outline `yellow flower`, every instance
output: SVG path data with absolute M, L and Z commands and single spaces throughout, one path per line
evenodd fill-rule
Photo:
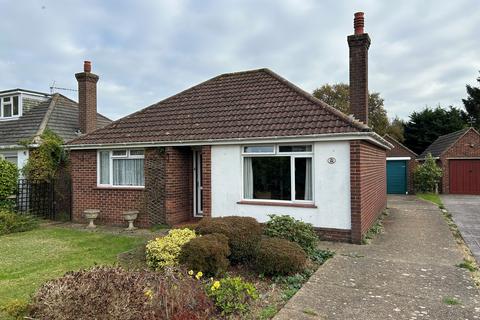
M 195 271 L 191 270 L 187 272 L 189 273 L 188 274 L 191 276 L 193 276 L 194 272 Z
M 195 277 L 198 281 L 203 275 L 203 274 L 200 270 L 195 276 Z
M 220 285 L 220 281 L 216 281 L 212 284 L 211 289 L 213 291 L 219 288 L 221 284 Z
M 147 289 L 144 293 L 146 297 L 148 297 L 151 301 L 153 298 L 153 291 L 151 289 Z

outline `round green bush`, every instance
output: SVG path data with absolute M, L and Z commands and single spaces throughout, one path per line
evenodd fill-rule
M 197 226 L 197 232 L 203 235 L 215 233 L 224 234 L 228 239 L 231 254 L 229 258 L 232 263 L 237 263 L 250 261 L 253 257 L 257 246 L 262 236 L 262 227 L 257 220 L 251 217 L 228 216 L 228 217 L 207 218 L 203 218 Z
M 297 244 L 286 239 L 265 237 L 261 240 L 257 250 L 256 258 L 254 264 L 256 270 L 262 274 L 275 276 L 276 275 L 285 275 L 292 274 L 303 271 L 305 267 L 307 257 L 303 249 Z
M 286 215 L 270 215 L 270 220 L 266 222 L 264 230 L 265 235 L 272 237 L 276 237 L 285 239 L 296 243 L 303 248 L 303 249 L 307 254 L 311 254 L 315 251 L 318 241 L 318 237 L 312 225 L 299 220 L 297 220 L 290 216 Z
M 19 173 L 16 165 L 4 159 L 0 159 L 0 201 L 6 200 L 7 198 L 15 193 L 17 186 L 17 182 Z
M 228 243 L 228 238 L 222 234 L 214 233 L 212 234 L 204 235 L 191 240 L 182 247 L 181 253 L 179 259 L 180 263 L 185 265 L 189 270 L 202 271 L 205 275 L 210 276 L 221 274 L 227 270 L 229 263 L 228 256 L 230 255 L 230 251 Z

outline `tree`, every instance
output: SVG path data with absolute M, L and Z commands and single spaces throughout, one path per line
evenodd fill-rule
M 314 96 L 346 114 L 351 114 L 349 107 L 349 85 L 344 83 L 334 84 L 335 85 L 326 84 L 314 90 L 313 95 Z M 369 94 L 369 126 L 377 133 L 383 136 L 387 131 L 389 124 L 387 113 L 384 107 L 384 99 L 380 97 L 380 93 L 373 92 Z
M 474 87 L 466 84 L 466 89 L 468 97 L 466 99 L 462 99 L 465 109 L 467 113 L 467 122 L 472 123 L 472 125 L 478 129 L 480 129 L 480 87 Z M 478 77 L 476 81 L 480 83 L 480 77 Z
M 447 110 L 438 105 L 435 109 L 427 107 L 419 112 L 415 111 L 410 116 L 410 120 L 406 123 L 404 132 L 405 140 L 405 145 L 416 153 L 421 153 L 433 142 L 440 136 L 463 129 L 466 125 L 464 118 L 462 115 L 462 111 L 451 106 Z
M 443 174 L 441 168 L 436 164 L 435 160 L 429 152 L 424 163 L 416 167 L 414 173 L 414 180 L 415 188 L 417 192 L 438 192 L 438 184 Z
M 402 143 L 405 141 L 404 134 L 405 125 L 405 121 L 396 116 L 391 122 L 387 129 L 387 134 L 388 134 L 392 137 L 398 141 Z

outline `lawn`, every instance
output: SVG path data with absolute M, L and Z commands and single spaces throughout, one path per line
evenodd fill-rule
M 88 267 L 98 264 L 114 264 L 117 260 L 117 255 L 133 248 L 146 240 L 142 237 L 112 234 L 101 232 L 89 232 L 73 229 L 49 226 L 45 226 L 38 229 L 26 232 L 0 236 L 0 241 L 2 249 L 0 263 L 0 306 L 14 299 L 28 300 L 32 293 L 47 280 L 58 277 L 69 271 Z
M 439 195 L 434 193 L 418 193 L 417 196 L 419 198 L 433 203 L 438 205 L 439 207 L 442 206 L 442 202 Z

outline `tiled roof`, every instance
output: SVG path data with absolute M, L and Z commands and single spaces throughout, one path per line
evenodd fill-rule
M 20 141 L 32 140 L 38 132 L 43 121 L 47 121 L 46 126 L 59 135 L 65 142 L 79 136 L 75 132 L 79 129 L 78 118 L 78 104 L 75 102 L 59 94 L 52 96 L 47 100 L 24 112 L 20 119 L 5 121 L 0 121 L 0 147 L 18 145 Z M 97 128 L 103 127 L 111 122 L 111 120 L 97 113 Z M 52 105 L 53 111 L 49 114 L 47 113 L 52 100 L 56 95 L 58 100 Z M 47 114 L 48 119 L 44 119 Z
M 389 142 L 394 146 L 391 150 L 387 151 L 387 157 L 396 157 L 411 156 L 414 160 L 417 156 L 418 155 L 400 142 L 388 134 L 385 134 L 383 138 Z
M 419 158 L 425 158 L 430 152 L 433 157 L 439 157 L 447 150 L 460 138 L 471 128 L 467 128 L 455 132 L 438 137 L 430 146 L 428 146 L 426 150 L 422 152 Z
M 146 108 L 114 122 L 104 128 L 73 140 L 69 145 L 153 142 L 163 142 L 226 139 L 239 139 L 267 137 L 292 136 L 370 131 L 368 127 L 310 95 L 268 69 L 254 70 L 220 75 Z

